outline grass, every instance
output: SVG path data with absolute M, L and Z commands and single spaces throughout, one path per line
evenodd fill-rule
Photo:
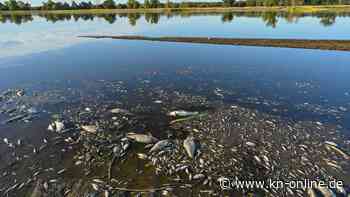
M 174 12 L 180 11 L 181 12 L 242 12 L 252 12 L 252 11 L 256 12 L 277 11 L 296 13 L 306 13 L 325 12 L 323 11 L 330 12 L 350 12 L 350 5 L 332 5 L 330 6 L 287 6 L 265 7 L 217 7 L 195 8 L 167 8 L 137 9 L 98 9 L 76 10 L 60 10 L 44 11 L 40 10 L 22 11 L 0 11 L 0 14 L 97 14 L 120 13 L 142 13 L 151 12 L 155 13 Z

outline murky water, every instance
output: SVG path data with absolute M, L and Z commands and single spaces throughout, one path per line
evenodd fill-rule
M 101 15 L 97 16 L 87 15 L 1 16 L 0 33 L 0 90 L 15 89 L 24 89 L 25 96 L 10 93 L 1 100 L 0 131 L 0 178 L 0 190 L 11 195 L 30 193 L 35 185 L 37 179 L 54 180 L 61 184 L 49 183 L 50 189 L 57 191 L 65 182 L 64 189 L 78 187 L 73 183 L 80 179 L 88 183 L 94 178 L 100 178 L 117 188 L 141 189 L 156 188 L 168 184 L 177 185 L 175 193 L 197 195 L 209 188 L 187 179 L 178 182 L 176 176 L 165 170 L 170 163 L 154 163 L 138 159 L 137 153 L 149 153 L 142 145 L 133 142 L 127 156 L 119 158 L 111 173 L 116 181 L 107 180 L 107 169 L 112 156 L 111 150 L 119 145 L 119 141 L 127 132 L 150 133 L 160 139 L 183 140 L 196 129 L 202 131 L 193 133 L 203 147 L 203 158 L 209 160 L 222 153 L 222 157 L 215 160 L 233 157 L 211 143 L 213 139 L 227 149 L 238 149 L 234 155 L 237 163 L 254 164 L 245 170 L 232 166 L 232 176 L 251 178 L 251 174 L 265 178 L 268 174 L 248 156 L 263 154 L 240 145 L 253 140 L 265 151 L 263 155 L 282 162 L 270 165 L 282 168 L 289 162 L 289 173 L 299 170 L 304 173 L 296 178 L 313 178 L 327 175 L 343 180 L 349 185 L 349 162 L 338 155 L 327 155 L 328 151 L 320 148 L 324 141 L 335 141 L 344 152 L 349 152 L 350 106 L 350 53 L 344 52 L 297 49 L 233 46 L 116 40 L 97 40 L 78 38 L 79 35 L 109 34 L 130 34 L 160 36 L 204 36 L 261 38 L 349 39 L 350 20 L 348 15 L 322 14 L 318 15 L 298 16 L 274 13 L 226 13 L 222 14 L 187 14 L 161 15 L 157 14 Z M 205 173 L 206 177 L 217 178 L 219 171 L 203 169 L 194 162 L 190 163 L 180 150 L 172 155 L 168 161 L 182 162 L 193 167 L 192 173 Z M 171 124 L 174 118 L 167 116 L 168 112 L 181 109 L 209 115 Z M 49 123 L 62 118 L 75 131 L 62 134 L 46 130 Z M 98 137 L 80 135 L 81 125 L 97 125 L 101 132 Z M 134 115 L 111 115 L 106 112 L 115 107 L 126 109 Z M 8 124 L 3 122 L 23 113 L 31 117 L 26 121 L 21 118 Z M 331 159 L 341 166 L 341 170 L 329 169 L 325 162 Z M 284 159 L 274 157 L 284 144 L 287 148 Z M 311 170 L 305 163 L 305 158 L 320 168 L 320 172 Z M 294 148 L 305 144 L 311 153 L 302 157 L 307 151 Z M 83 184 L 77 190 L 93 190 L 90 185 Z M 219 153 L 210 156 L 205 147 L 210 147 Z M 304 160 L 294 163 L 295 153 Z M 216 170 L 222 164 L 206 164 Z M 16 184 L 20 183 L 10 192 L 5 190 Z M 62 168 L 67 170 L 63 175 L 57 174 Z M 29 183 L 19 189 L 20 184 L 29 180 Z M 33 106 L 38 113 L 28 113 Z M 275 169 L 270 176 L 282 173 Z M 101 186 L 100 190 L 105 190 L 109 187 Z M 276 136 L 269 136 L 273 130 Z M 183 179 L 184 174 L 180 172 L 179 176 Z M 24 141 L 18 145 L 18 139 Z M 221 192 L 213 186 L 215 192 Z M 222 123 L 215 118 L 222 118 Z M 259 194 L 263 191 L 253 191 Z

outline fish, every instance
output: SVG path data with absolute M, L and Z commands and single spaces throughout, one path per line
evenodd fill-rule
M 247 141 L 249 142 L 246 142 L 246 145 L 251 147 L 255 147 L 257 145 L 255 143 L 251 142 Z
M 175 110 L 177 111 L 172 111 L 167 114 L 170 116 L 190 116 L 197 115 L 200 113 L 198 112 L 193 112 L 182 110 Z
M 192 177 L 193 180 L 197 180 L 205 178 L 205 175 L 203 174 L 197 174 Z
M 93 183 L 91 184 L 92 188 L 96 191 L 99 191 L 99 186 L 97 184 Z
M 100 179 L 93 179 L 92 181 L 96 183 L 100 183 L 100 184 L 104 183 L 104 181 Z
M 341 155 L 344 159 L 349 160 L 350 158 L 349 153 L 348 155 L 345 151 L 341 150 L 337 144 L 333 142 L 327 141 L 326 140 L 325 144 L 328 149 L 331 149 Z
M 12 122 L 20 120 L 27 116 L 27 114 L 22 114 L 18 115 L 4 121 L 3 120 L 3 124 L 7 124 Z
M 162 141 L 158 141 L 149 151 L 150 153 L 162 150 L 163 149 L 172 145 L 172 143 L 168 140 L 160 140 Z
M 90 133 L 94 133 L 94 135 L 97 131 L 97 126 L 95 125 L 84 125 L 80 127 L 85 131 L 86 131 Z
M 61 170 L 60 170 L 56 173 L 59 175 L 65 172 L 66 170 L 67 169 L 63 169 Z
M 54 121 L 53 123 L 49 124 L 49 125 L 47 129 L 50 131 L 56 132 L 60 132 L 64 130 L 65 128 L 65 126 L 63 122 L 59 121 Z
M 137 153 L 138 158 L 144 160 L 148 158 L 146 154 L 141 153 Z
M 140 134 L 132 133 L 128 133 L 127 136 L 128 138 L 140 143 L 149 144 L 155 143 L 159 141 L 158 139 L 154 137 L 150 134 Z
M 328 197 L 335 197 L 335 194 L 330 189 L 326 187 L 319 186 L 315 188 L 323 195 L 321 196 Z
M 134 115 L 132 113 L 127 110 L 119 108 L 113 108 L 115 109 L 111 109 L 110 112 L 114 114 L 121 114 L 130 115 Z
M 194 137 L 193 136 L 189 136 L 184 140 L 183 144 L 183 148 L 184 147 L 187 153 L 190 158 L 194 158 L 195 157 L 196 149 L 196 144 L 194 140 Z

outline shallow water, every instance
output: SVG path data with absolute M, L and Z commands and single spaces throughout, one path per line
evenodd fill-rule
M 338 139 L 345 149 L 349 147 L 350 111 L 350 52 L 261 47 L 229 46 L 101 39 L 97 40 L 76 37 L 80 35 L 101 34 L 132 34 L 158 36 L 208 36 L 258 38 L 349 39 L 348 28 L 350 24 L 348 16 L 325 15 L 305 16 L 286 16 L 282 14 L 231 14 L 196 14 L 188 16 L 175 15 L 171 17 L 157 14 L 147 15 L 105 16 L 93 17 L 88 15 L 79 17 L 69 16 L 46 16 L 8 17 L 0 27 L 0 91 L 12 88 L 24 88 L 28 93 L 28 100 L 22 101 L 36 105 L 42 113 L 30 123 L 17 122 L 0 126 L 0 137 L 12 140 L 24 139 L 30 148 L 41 146 L 43 138 L 49 139 L 57 135 L 46 131 L 54 113 L 74 116 L 74 112 L 90 107 L 97 111 L 112 106 L 119 105 L 137 111 L 139 115 L 137 126 L 128 128 L 145 130 L 162 139 L 166 138 L 168 130 L 172 131 L 168 124 L 169 118 L 164 115 L 164 111 L 184 108 L 208 112 L 215 111 L 215 106 L 235 105 L 278 117 L 282 120 L 294 122 L 301 121 L 319 122 L 341 131 L 345 137 Z M 34 160 L 19 166 L 15 165 L 15 169 L 8 165 L 14 159 L 5 144 L 0 143 L 0 160 L 4 162 L 0 167 L 4 172 L 9 169 L 17 171 L 19 181 L 35 172 L 25 170 L 24 166 L 39 166 L 44 169 L 53 166 L 65 167 L 70 170 L 65 179 L 75 178 L 84 176 L 72 160 L 72 154 L 81 147 L 73 147 L 72 152 L 64 145 L 50 146 Z M 152 169 L 143 169 L 144 163 L 137 160 L 135 153 L 144 149 L 136 148 L 125 162 L 116 169 L 116 177 L 129 181 L 129 187 L 148 187 L 166 183 L 167 178 L 155 176 Z M 88 177 L 105 176 L 104 167 Z M 7 187 L 13 177 L 8 177 L 0 182 Z M 171 100 L 182 99 L 188 102 L 183 105 Z M 144 176 L 138 176 L 137 168 L 145 170 Z M 160 105 L 153 103 L 160 98 L 166 104 Z M 0 117 L 1 122 L 9 117 L 3 113 Z M 349 165 L 345 171 L 340 177 L 347 176 Z M 68 155 L 62 153 L 62 148 L 67 149 Z M 47 157 L 51 158 L 49 162 L 45 161 Z

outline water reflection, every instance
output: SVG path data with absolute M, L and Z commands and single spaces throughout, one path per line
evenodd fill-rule
M 244 17 L 261 18 L 267 27 L 271 27 L 276 28 L 278 24 L 280 17 L 290 23 L 297 23 L 299 18 L 309 16 L 314 17 L 319 19 L 321 24 L 326 27 L 331 26 L 336 23 L 336 17 L 349 17 L 350 13 L 328 13 L 306 14 L 297 14 L 277 12 L 238 12 L 216 13 L 202 13 L 177 12 L 173 13 L 168 13 L 164 14 L 158 13 L 122 13 L 116 14 L 112 13 L 106 14 L 56 14 L 52 13 L 38 14 L 39 17 L 44 18 L 49 22 L 55 23 L 58 21 L 72 21 L 70 20 L 79 21 L 93 21 L 97 18 L 101 18 L 110 24 L 115 23 L 118 18 L 127 17 L 130 25 L 135 26 L 140 18 L 144 16 L 147 23 L 150 24 L 158 24 L 162 15 L 168 18 L 175 16 L 185 17 L 198 16 L 221 16 L 221 21 L 225 23 L 232 22 L 235 17 Z M 0 23 L 13 23 L 19 25 L 33 21 L 33 15 L 29 14 L 13 15 L 15 14 L 0 14 Z

